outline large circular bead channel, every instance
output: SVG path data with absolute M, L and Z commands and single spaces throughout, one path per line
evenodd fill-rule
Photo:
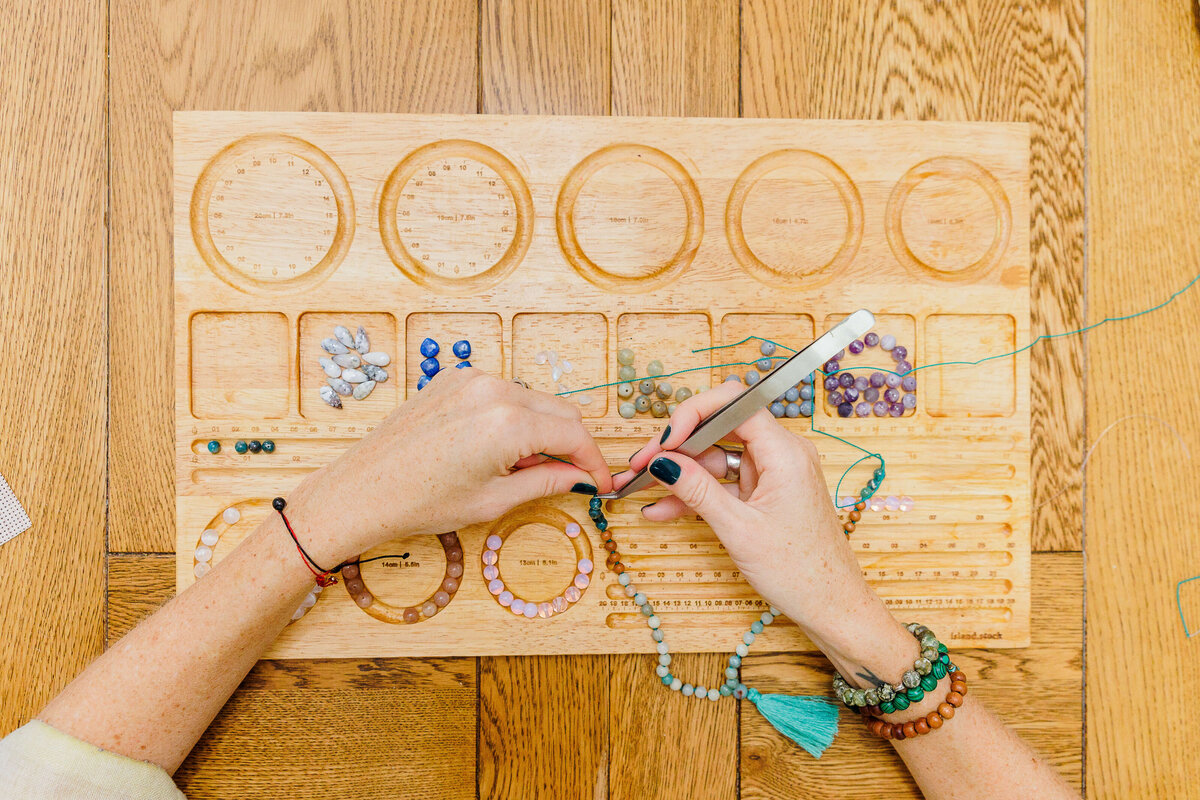
M 562 613 L 579 600 L 590 583 L 594 568 L 590 540 L 575 520 L 564 512 L 550 506 L 539 506 L 531 509 L 525 508 L 511 512 L 498 521 L 487 538 L 481 558 L 483 575 L 489 592 L 501 606 L 507 607 L 515 615 L 531 619 L 546 618 Z M 549 599 L 533 600 L 517 596 L 505 583 L 500 573 L 499 554 L 506 539 L 517 530 L 531 523 L 542 523 L 563 531 L 573 545 L 576 561 L 576 571 L 570 584 L 562 591 Z
M 456 531 L 437 535 L 446 555 L 446 565 L 444 577 L 438 588 L 431 595 L 415 605 L 401 608 L 377 599 L 365 584 L 358 564 L 350 563 L 341 570 L 346 590 L 357 605 L 374 618 L 392 624 L 414 624 L 433 617 L 449 604 L 460 587 L 464 569 L 462 549 Z

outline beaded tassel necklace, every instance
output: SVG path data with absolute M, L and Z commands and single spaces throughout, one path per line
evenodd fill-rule
M 663 686 L 684 696 L 717 701 L 723 697 L 750 700 L 771 724 L 815 757 L 819 757 L 832 742 L 837 732 L 838 708 L 832 699 L 819 696 L 796 696 L 762 693 L 740 681 L 740 668 L 757 636 L 782 613 L 772 605 L 747 630 L 728 661 L 723 680 L 717 687 L 686 683 L 670 671 L 672 657 L 661 627 L 662 623 L 648 598 L 638 590 L 621 560 L 618 544 L 608 532 L 609 524 L 603 512 L 601 498 L 591 497 L 588 515 L 605 538 L 606 564 L 616 575 L 626 594 L 639 608 L 650 630 L 658 655 L 655 673 Z M 868 499 L 877 491 L 885 475 L 883 467 L 875 470 L 871 479 L 859 494 L 859 500 L 850 508 L 848 519 L 843 522 L 843 531 L 848 537 L 854 530 Z

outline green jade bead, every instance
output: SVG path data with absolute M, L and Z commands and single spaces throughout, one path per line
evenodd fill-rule
M 764 627 L 761 621 L 756 621 L 751 625 L 750 630 L 751 632 L 757 635 L 762 633 Z
M 617 351 L 617 360 L 620 365 L 632 365 L 634 361 L 635 355 L 634 350 L 627 348 L 623 348 Z
M 728 697 L 732 695 L 733 690 L 727 683 L 719 688 L 719 694 L 724 697 Z
M 664 374 L 665 370 L 663 365 L 660 360 L 655 359 L 650 361 L 647 365 L 647 374 L 651 376 L 659 376 Z
M 618 376 L 620 380 L 627 382 L 633 381 L 636 377 L 636 369 L 631 366 L 621 366 L 618 372 Z
M 924 697 L 925 691 L 919 686 L 907 690 L 907 696 L 909 701 L 913 703 L 920 702 Z
M 670 686 L 675 677 L 669 673 L 666 675 L 662 676 L 661 681 L 664 686 Z
M 921 688 L 926 692 L 931 692 L 935 690 L 939 680 L 931 674 L 928 674 L 921 679 Z

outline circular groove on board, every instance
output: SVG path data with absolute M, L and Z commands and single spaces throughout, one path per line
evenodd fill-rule
M 792 286 L 811 284 L 810 277 L 823 272 L 833 273 L 849 264 L 857 253 L 863 234 L 864 220 L 862 200 L 857 188 L 846 172 L 837 164 L 825 156 L 811 151 L 787 149 L 768 153 L 750 164 L 737 179 L 731 191 L 726 210 L 726 234 L 736 259 L 747 272 L 765 283 L 774 285 L 781 281 Z M 770 174 L 785 169 L 815 173 L 824 179 L 836 193 L 845 217 L 845 229 L 831 257 L 814 266 L 790 267 L 769 263 L 757 254 L 748 242 L 744 222 L 745 206 L 756 186 Z
M 937 157 L 920 163 L 909 170 L 894 187 L 888 202 L 885 226 L 889 244 L 896 258 L 916 275 L 930 275 L 942 281 L 969 281 L 991 270 L 999 261 L 1007 247 L 1012 232 L 1012 215 L 1010 203 L 1000 184 L 992 174 L 973 161 L 956 157 Z M 972 205 L 960 196 L 950 197 L 949 189 L 954 188 L 980 191 L 990 207 L 981 211 L 974 208 L 974 216 L 989 215 L 989 219 L 973 226 L 983 235 L 976 238 L 978 257 L 969 256 L 955 264 L 949 253 L 937 254 L 939 245 L 952 242 L 961 248 L 969 244 L 970 237 L 954 231 L 948 236 L 924 235 L 935 229 L 943 230 L 970 223 L 969 214 Z M 925 213 L 926 232 L 912 229 L 917 222 L 911 218 L 909 204 L 914 192 L 922 191 L 927 180 L 946 184 L 940 197 L 930 196 L 938 206 L 932 219 Z M 953 213 L 955 217 L 940 216 L 945 212 Z
M 617 144 L 597 150 L 578 163 L 568 174 L 560 191 L 556 211 L 556 230 L 560 246 L 568 262 L 586 280 L 607 291 L 624 291 L 645 292 L 665 284 L 680 274 L 694 259 L 703 236 L 703 208 L 699 191 L 692 177 L 678 161 L 666 153 L 650 146 L 637 144 Z M 652 167 L 669 178 L 679 192 L 683 202 L 685 219 L 683 240 L 677 249 L 660 263 L 648 266 L 640 275 L 623 275 L 604 268 L 585 252 L 579 241 L 576 216 L 576 204 L 585 185 L 603 168 L 622 164 L 643 164 Z
M 325 152 L 301 138 L 280 134 L 255 134 L 238 139 L 216 154 L 204 167 L 193 190 L 189 214 L 193 238 L 202 259 L 221 280 L 243 291 L 310 289 L 327 279 L 344 260 L 353 238 L 355 209 L 350 185 L 339 167 Z M 238 201 L 259 203 L 273 195 L 300 198 L 316 207 L 297 214 L 297 205 L 282 209 L 237 208 Z M 286 190 L 272 192 L 254 186 L 255 178 L 289 182 Z M 311 233 L 319 223 L 333 226 L 320 229 L 320 241 L 312 241 Z M 286 254 L 300 242 L 306 251 L 293 258 Z M 239 239 L 250 253 L 238 253 Z M 267 235 L 267 228 L 283 231 Z M 280 258 L 273 264 L 263 263 L 269 259 Z M 248 189 L 239 188 L 244 181 Z
M 410 280 L 428 289 L 461 293 L 478 291 L 497 284 L 512 272 L 525 256 L 533 237 L 534 205 L 528 185 L 512 162 L 495 149 L 471 140 L 442 140 L 421 147 L 406 156 L 393 170 L 385 182 L 379 206 L 379 219 L 382 241 L 393 263 Z M 424 182 L 450 173 L 450 160 L 463 161 L 460 167 L 474 161 L 483 168 L 461 170 L 472 174 L 450 180 L 483 179 L 475 200 L 498 200 L 499 213 L 464 214 L 455 209 L 446 209 L 424 219 L 425 226 L 486 222 L 495 216 L 503 235 L 511 235 L 511 239 L 496 256 L 495 261 L 478 270 L 478 262 L 501 248 L 488 245 L 476 260 L 468 260 L 468 274 L 442 274 L 429 252 L 421 252 L 419 257 L 412 251 L 422 249 L 414 231 L 403 230 L 396 216 L 405 211 L 403 203 L 417 201 L 418 190 L 429 191 Z M 439 243 L 451 247 L 462 238 L 456 229 L 449 242 Z M 456 263 L 443 267 L 458 273 L 463 265 Z M 483 198 L 484 192 L 495 192 L 495 198 Z M 502 184 L 506 192 L 497 191 L 496 179 Z M 426 168 L 425 176 L 417 176 L 421 168 Z M 431 163 L 444 169 L 427 169 Z M 413 191 L 405 192 L 411 180 Z

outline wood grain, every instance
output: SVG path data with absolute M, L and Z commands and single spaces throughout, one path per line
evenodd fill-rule
M 32 527 L 0 548 L 0 642 L 0 737 L 27 721 L 102 649 L 106 450 L 104 416 L 108 365 L 103 353 L 107 326 L 105 311 L 105 9 L 102 4 L 75 0 L 59 4 L 8 4 L 0 16 L 0 94 L 6 105 L 0 117 L 0 360 L 0 470 L 31 519 Z
M 971 690 L 1062 773 L 1075 787 L 1081 784 L 1082 703 L 1080 697 L 1083 616 L 1082 555 L 1077 553 L 1034 555 L 1034 622 L 1032 646 L 1025 650 L 956 650 L 954 659 L 972 679 Z M 819 761 L 811 758 L 774 730 L 753 707 L 744 704 L 741 713 L 741 796 L 744 800 L 791 797 L 822 798 L 918 798 L 922 797 L 902 762 L 887 743 L 869 735 L 858 716 L 842 709 L 839 736 Z M 743 662 L 743 681 L 764 691 L 828 695 L 831 666 L 818 655 L 752 655 Z M 1036 702 L 1020 702 L 1015 699 L 1029 696 L 1033 685 Z
M 1200 306 L 1200 290 L 1194 288 L 1163 310 L 1088 333 L 1088 436 L 1097 441 L 1087 471 L 1087 753 L 1089 798 L 1196 797 L 1200 783 L 1200 763 L 1193 757 L 1197 738 L 1188 705 L 1157 702 L 1155 687 L 1190 681 L 1200 657 L 1200 638 L 1186 639 L 1176 605 L 1176 582 L 1200 574 L 1200 543 L 1188 514 L 1196 489 L 1194 457 L 1200 450 L 1200 438 L 1191 422 L 1200 411 L 1200 400 L 1188 389 L 1200 376 L 1192 348 Z M 1130 313 L 1159 303 L 1200 272 L 1200 183 L 1195 179 L 1200 157 L 1200 36 L 1184 3 L 1138 5 L 1089 3 L 1089 62 L 1091 66 L 1089 208 L 1090 231 L 1089 320 Z M 1170 365 L 1170 380 L 1137 393 L 1113 391 L 1134 361 Z M 1200 626 L 1197 580 L 1181 590 L 1192 632 Z M 1152 706 L 1155 714 L 1145 724 L 1130 724 L 1120 709 Z M 1122 685 L 1122 704 L 1106 702 L 1114 685 Z M 1130 680 L 1135 675 L 1154 675 L 1150 681 Z
M 107 646 L 111 646 L 140 622 L 158 609 L 175 595 L 174 557 L 164 554 L 112 554 L 108 556 L 107 591 Z
M 612 0 L 611 40 L 612 54 L 612 114 L 680 116 L 738 116 L 738 26 L 739 8 L 736 0 Z
M 480 112 L 494 114 L 608 114 L 610 109 L 610 0 L 578 0 L 569 4 L 551 0 L 481 0 L 480 39 Z
M 1035 287 L 1031 318 L 1034 335 L 1072 330 L 1082 326 L 1083 248 L 1083 1 L 1014 4 L 1003 0 L 939 3 L 839 0 L 745 0 L 742 5 L 742 99 L 744 116 L 793 116 L 819 118 L 1006 120 L 1031 122 L 1031 259 Z M 1083 429 L 1081 337 L 1036 344 L 1032 356 L 1034 550 L 1076 550 L 1082 547 L 1081 477 Z
M 285 5 L 221 0 L 192 0 L 185 2 L 114 0 L 111 31 L 112 207 L 110 303 L 112 364 L 111 405 L 110 546 L 116 551 L 171 551 L 173 531 L 170 431 L 172 394 L 171 273 L 171 111 L 192 107 L 250 110 L 472 112 L 477 106 L 477 3 L 473 0 L 428 0 L 418 3 L 396 3 L 385 0 L 306 0 Z

